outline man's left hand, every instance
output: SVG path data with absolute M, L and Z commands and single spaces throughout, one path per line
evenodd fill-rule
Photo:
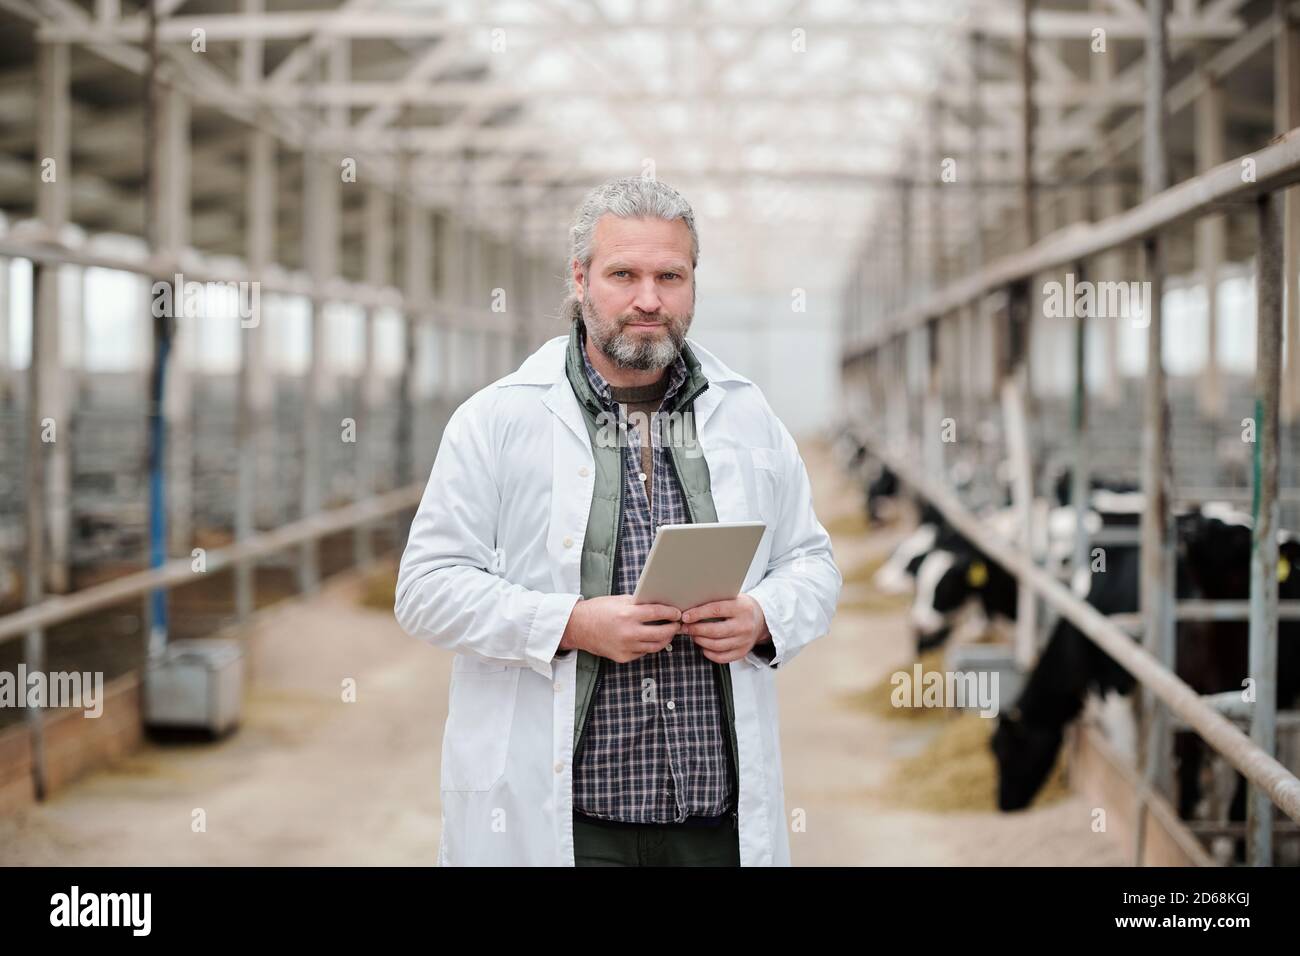
M 727 663 L 744 658 L 757 643 L 770 640 L 770 635 L 762 608 L 756 599 L 747 594 L 740 594 L 736 599 L 712 602 L 684 610 L 681 619 L 683 626 L 680 632 L 688 634 L 707 659 L 719 663 Z M 723 619 L 715 621 L 707 620 L 713 618 Z

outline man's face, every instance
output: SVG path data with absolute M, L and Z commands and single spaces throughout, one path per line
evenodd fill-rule
M 594 258 L 584 274 L 579 263 L 573 263 L 575 285 L 581 297 L 586 330 L 596 347 L 620 367 L 641 370 L 663 369 L 673 362 L 681 350 L 693 317 L 694 291 L 690 231 L 683 220 L 628 219 L 606 214 L 598 221 L 594 235 Z

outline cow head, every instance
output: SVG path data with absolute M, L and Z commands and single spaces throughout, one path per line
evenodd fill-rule
M 991 744 L 998 766 L 998 806 L 1001 811 L 1019 810 L 1028 806 L 1041 788 L 1054 766 L 1063 738 L 1060 727 L 1037 726 L 1025 720 L 1018 707 L 1000 716 Z

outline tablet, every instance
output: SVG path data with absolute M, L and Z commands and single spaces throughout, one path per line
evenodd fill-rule
M 668 605 L 684 610 L 712 601 L 733 599 L 738 595 L 766 527 L 761 520 L 729 523 L 667 524 L 659 527 L 633 595 L 633 604 L 657 603 Z

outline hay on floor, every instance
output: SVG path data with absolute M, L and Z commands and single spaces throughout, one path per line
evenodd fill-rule
M 892 671 L 868 689 L 846 695 L 844 699 L 848 706 L 865 711 L 875 717 L 904 720 L 932 720 L 947 717 L 947 709 L 940 707 L 898 707 L 893 704 L 893 699 L 897 686 L 893 681 L 893 675 L 901 670 L 910 676 L 914 674 L 914 664 L 907 664 Z M 944 651 L 940 648 L 925 653 L 919 658 L 922 668 L 922 676 L 933 672 L 944 673 Z
M 949 720 L 922 752 L 899 763 L 883 791 L 883 796 L 890 802 L 909 809 L 932 812 L 997 811 L 997 767 L 990 743 L 997 721 L 974 714 L 963 714 Z M 1031 805 L 1037 807 L 1059 800 L 1068 794 L 1065 778 L 1064 747 L 1049 777 Z

